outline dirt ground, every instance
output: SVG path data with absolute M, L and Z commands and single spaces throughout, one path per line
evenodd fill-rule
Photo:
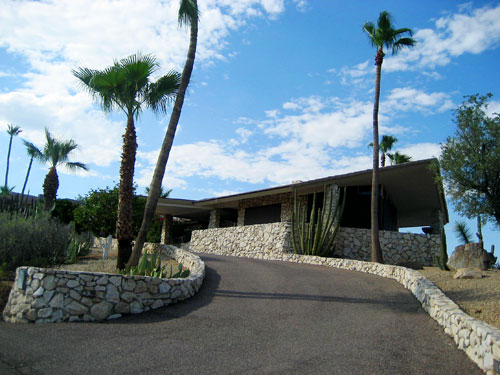
M 454 271 L 442 271 L 436 267 L 425 267 L 425 269 L 418 271 L 442 290 L 445 294 L 462 308 L 466 313 L 495 327 L 500 329 L 500 270 L 496 269 L 491 269 L 487 271 L 482 271 L 483 278 L 479 279 L 463 279 L 457 280 L 453 279 Z

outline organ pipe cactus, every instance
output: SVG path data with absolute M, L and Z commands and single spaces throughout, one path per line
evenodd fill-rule
M 293 248 L 295 253 L 307 255 L 324 256 L 330 255 L 331 251 L 331 247 L 335 239 L 340 223 L 340 219 L 344 209 L 346 197 L 346 187 L 343 191 L 343 198 L 340 205 L 338 194 L 333 207 L 326 207 L 327 201 L 333 201 L 333 192 L 325 187 L 323 203 L 321 208 L 316 209 L 316 193 L 313 194 L 313 198 L 310 222 L 306 224 L 307 218 L 307 206 L 298 204 L 296 190 L 294 197 L 294 207 L 292 215 L 292 222 L 291 231 Z

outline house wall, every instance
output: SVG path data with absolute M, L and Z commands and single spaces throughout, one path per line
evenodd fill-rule
M 216 254 L 253 257 L 274 254 L 292 253 L 290 223 L 271 223 L 264 224 L 224 228 L 218 228 L 193 231 L 190 247 L 191 251 Z M 380 240 L 385 262 L 389 264 L 395 264 L 402 261 L 415 261 L 427 266 L 434 265 L 434 256 L 439 255 L 440 247 L 440 235 L 424 235 L 386 231 L 380 231 Z M 334 256 L 343 258 L 370 261 L 371 257 L 371 243 L 370 230 L 354 228 L 339 228 L 335 243 Z
M 238 226 L 244 226 L 245 210 L 246 208 L 260 206 L 275 204 L 281 203 L 281 223 L 290 222 L 292 218 L 293 204 L 293 193 L 283 193 L 279 194 L 268 196 L 241 200 L 239 203 L 238 214 Z

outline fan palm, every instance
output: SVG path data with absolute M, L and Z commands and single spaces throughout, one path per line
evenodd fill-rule
M 10 159 L 13 137 L 19 135 L 22 131 L 20 127 L 9 124 L 7 129 L 7 133 L 10 135 L 9 144 L 7 158 L 6 171 L 4 187 L 6 189 L 2 189 L 2 194 L 6 194 L 8 192 L 7 196 L 14 189 L 8 187 L 8 178 Z
M 127 266 L 137 266 L 141 255 L 142 250 L 161 192 L 161 186 L 177 126 L 179 121 L 187 87 L 189 83 L 194 64 L 197 42 L 199 14 L 197 0 L 180 0 L 178 16 L 178 21 L 180 26 L 190 26 L 190 41 L 187 56 L 181 77 L 181 81 L 170 118 L 169 124 L 161 147 L 150 188 L 144 212 L 144 217 L 134 247 L 134 249 Z
M 411 37 L 413 34 L 412 30 L 407 28 L 396 29 L 394 28 L 391 16 L 387 11 L 381 12 L 377 21 L 377 27 L 371 22 L 366 22 L 362 28 L 368 35 L 370 42 L 377 50 L 375 60 L 376 70 L 375 93 L 373 115 L 373 164 L 372 181 L 371 204 L 371 229 L 372 251 L 371 258 L 373 262 L 383 263 L 383 258 L 380 246 L 378 217 L 379 177 L 378 163 L 379 151 L 378 118 L 380 91 L 381 70 L 383 61 L 385 55 L 384 48 L 391 49 L 394 55 L 403 48 L 415 45 L 416 41 Z
M 396 141 L 397 143 L 397 138 L 396 138 L 392 136 L 383 135 L 381 140 L 379 144 L 379 148 L 382 154 L 381 157 L 381 164 L 380 162 L 381 167 L 385 167 L 386 155 L 392 148 L 392 147 Z M 372 142 L 368 145 L 373 148 L 373 142 Z
M 176 93 L 179 87 L 179 73 L 172 71 L 161 77 L 155 82 L 150 82 L 151 76 L 160 68 L 155 57 L 138 53 L 116 62 L 111 66 L 101 71 L 80 67 L 72 73 L 79 79 L 84 87 L 100 105 L 105 112 L 110 112 L 117 108 L 123 111 L 127 117 L 127 123 L 124 135 L 120 171 L 118 210 L 116 229 L 116 235 L 118 242 L 118 251 L 117 268 L 124 269 L 132 251 L 133 230 L 132 207 L 134 191 L 133 180 L 137 145 L 134 119 L 137 119 L 144 107 L 148 107 L 156 113 L 166 113 L 167 105 Z
M 44 179 L 43 188 L 44 201 L 43 208 L 44 211 L 49 211 L 54 206 L 59 185 L 59 181 L 57 171 L 57 166 L 63 166 L 70 170 L 74 170 L 81 169 L 86 170 L 88 169 L 86 165 L 80 162 L 72 162 L 68 160 L 70 153 L 79 147 L 72 139 L 68 141 L 60 141 L 54 138 L 46 128 L 45 130 L 46 142 L 40 155 L 36 155 L 35 158 L 39 159 L 41 162 L 49 165 L 49 171 Z
M 21 193 L 21 202 L 23 199 L 24 193 L 28 180 L 33 161 L 35 159 L 41 160 L 42 158 L 42 153 L 33 143 L 23 140 L 23 142 L 26 148 L 27 153 L 30 157 L 30 160 L 26 176 Z

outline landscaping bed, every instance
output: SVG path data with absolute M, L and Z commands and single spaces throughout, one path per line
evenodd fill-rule
M 482 271 L 483 278 L 479 279 L 461 279 L 457 280 L 453 278 L 454 272 L 443 271 L 436 267 L 425 267 L 424 270 L 418 270 L 422 275 L 431 281 L 437 286 L 452 300 L 457 304 L 469 315 L 485 322 L 497 328 L 500 328 L 500 270 L 496 269 L 491 269 L 486 271 Z

